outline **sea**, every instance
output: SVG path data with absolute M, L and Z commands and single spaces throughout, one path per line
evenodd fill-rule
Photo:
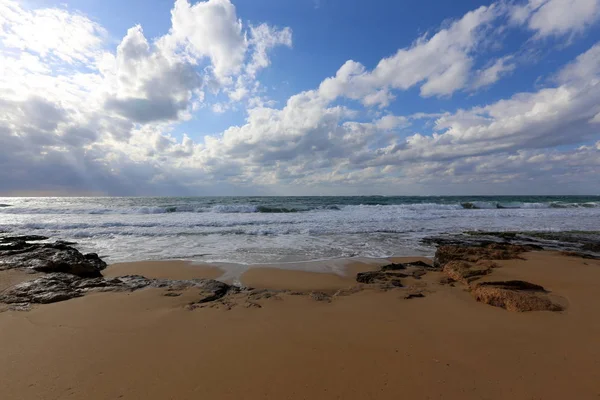
M 0 198 L 0 231 L 18 234 L 34 234 L 75 242 L 81 251 L 97 253 L 110 264 L 129 261 L 182 259 L 200 262 L 236 263 L 245 265 L 290 263 L 358 257 L 379 258 L 394 256 L 432 255 L 435 249 L 420 242 L 423 237 L 467 231 L 519 231 L 600 230 L 600 196 L 464 196 L 460 197 L 428 196 L 413 197 L 401 196 L 355 196 L 349 197 L 92 197 Z

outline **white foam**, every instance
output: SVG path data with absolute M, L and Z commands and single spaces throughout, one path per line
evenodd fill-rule
M 24 234 L 31 233 L 75 241 L 87 251 L 93 251 L 107 257 L 108 262 L 177 258 L 211 261 L 247 263 L 275 263 L 346 257 L 383 257 L 395 254 L 430 254 L 431 250 L 418 242 L 422 237 L 439 233 L 472 230 L 595 230 L 600 219 L 600 209 L 597 202 L 590 202 L 583 206 L 564 208 L 550 207 L 550 203 L 500 203 L 504 208 L 489 207 L 478 210 L 464 209 L 458 202 L 453 204 L 349 205 L 338 207 L 315 207 L 309 212 L 272 213 L 258 212 L 258 207 L 251 204 L 210 205 L 198 203 L 147 207 L 136 207 L 124 202 L 114 206 L 108 202 L 87 203 L 62 201 L 43 204 L 42 200 L 16 202 L 13 207 L 2 208 L 0 212 L 0 229 Z

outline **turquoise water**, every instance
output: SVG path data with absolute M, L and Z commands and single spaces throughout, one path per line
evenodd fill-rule
M 111 262 L 157 259 L 183 259 L 212 262 L 230 262 L 250 264 L 291 262 L 353 257 L 385 257 L 393 255 L 431 255 L 432 249 L 420 243 L 420 239 L 428 235 L 469 230 L 600 230 L 600 196 L 471 196 L 451 197 L 445 196 L 409 197 L 356 196 L 352 197 L 175 197 L 141 198 L 0 198 L 0 230 L 18 233 L 34 233 L 78 242 L 82 250 L 98 252 Z

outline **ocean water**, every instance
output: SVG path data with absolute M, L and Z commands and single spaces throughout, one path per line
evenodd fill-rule
M 183 259 L 204 262 L 219 262 L 245 264 L 284 263 L 354 257 L 387 257 L 395 255 L 433 255 L 433 249 L 419 242 L 424 236 L 469 230 L 497 231 L 512 230 L 600 230 L 600 196 L 574 197 L 536 196 L 476 197 L 397 197 L 363 196 L 358 197 L 229 197 L 93 198 L 0 198 L 0 230 L 20 234 L 38 234 L 76 242 L 82 251 L 97 252 L 109 263 L 144 260 Z

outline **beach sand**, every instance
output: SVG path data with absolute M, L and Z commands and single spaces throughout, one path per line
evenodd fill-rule
M 425 298 L 403 299 L 407 289 L 369 290 L 335 298 L 331 303 L 316 301 L 308 296 L 283 295 L 258 301 L 263 308 L 185 308 L 195 294 L 191 290 L 178 297 L 166 297 L 161 289 L 146 289 L 131 293 L 96 293 L 68 301 L 35 307 L 29 312 L 8 311 L 0 313 L 0 399 L 422 399 L 600 399 L 600 297 L 598 293 L 600 261 L 563 256 L 548 252 L 529 252 L 520 260 L 497 261 L 500 266 L 486 280 L 521 279 L 540 284 L 562 298 L 567 307 L 563 312 L 513 312 L 476 302 L 462 286 L 438 285 L 441 272 L 428 273 L 423 280 L 413 282 L 425 291 Z M 242 278 L 243 283 L 266 287 L 316 290 L 333 289 L 354 285 L 353 274 L 374 265 L 350 264 L 348 276 L 268 269 L 249 270 Z M 168 269 L 168 277 L 216 276 L 220 271 L 178 263 L 137 263 L 110 266 L 106 275 L 139 273 L 158 276 Z

